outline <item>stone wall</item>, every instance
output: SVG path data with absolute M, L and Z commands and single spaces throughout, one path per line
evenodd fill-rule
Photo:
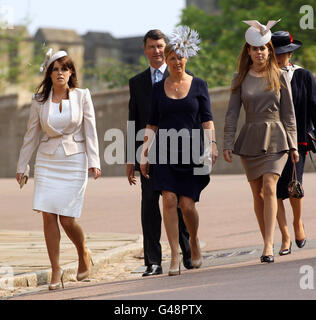
M 1 152 L 0 159 L 0 177 L 15 177 L 16 164 L 26 128 L 29 113 L 30 101 L 31 97 L 27 100 L 27 104 L 19 95 L 9 95 L 0 97 L 0 148 Z M 97 128 L 99 139 L 100 155 L 102 166 L 102 174 L 105 176 L 120 176 L 125 175 L 125 165 L 111 165 L 106 164 L 103 157 L 105 148 L 114 141 L 104 142 L 104 133 L 111 128 L 117 128 L 126 133 L 126 129 L 128 113 L 128 107 L 129 93 L 127 89 L 100 93 L 94 94 L 92 98 L 94 103 L 96 115 Z M 229 88 L 216 88 L 209 91 L 210 93 L 213 114 L 215 122 L 217 139 L 220 155 L 213 172 L 215 174 L 231 174 L 243 172 L 239 157 L 235 156 L 232 164 L 225 162 L 222 156 L 223 134 L 224 119 L 230 92 Z M 314 171 L 309 158 L 308 157 L 306 163 L 305 171 Z M 244 113 L 242 110 L 239 125 L 239 129 L 244 120 Z M 33 174 L 33 167 L 35 156 L 35 152 L 31 161 L 31 174 Z

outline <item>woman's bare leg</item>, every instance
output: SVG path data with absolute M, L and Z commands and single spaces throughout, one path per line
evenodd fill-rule
M 263 239 L 264 241 L 265 235 L 264 214 L 264 207 L 263 186 L 263 180 L 261 176 L 260 178 L 250 181 L 249 182 L 252 191 L 254 204 L 254 209 L 257 219 L 261 233 Z
M 65 232 L 69 238 L 74 244 L 77 250 L 78 255 L 79 259 L 78 271 L 79 273 L 84 272 L 89 269 L 89 254 L 86 248 L 85 242 L 85 238 L 84 233 L 80 225 L 76 222 L 75 218 L 63 216 L 59 216 L 61 224 L 62 225 Z
M 290 245 L 290 235 L 287 224 L 285 207 L 282 199 L 277 199 L 278 203 L 277 219 L 280 231 L 282 235 L 282 242 L 281 249 L 279 250 L 284 250 L 289 249 Z
M 171 250 L 171 256 L 170 269 L 177 269 L 179 266 L 179 229 L 178 224 L 177 201 L 177 195 L 169 191 L 162 191 L 163 205 L 163 219 L 170 248 Z
M 303 198 L 298 199 L 296 198 L 290 197 L 290 202 L 292 209 L 294 218 L 293 223 L 294 230 L 295 234 L 295 239 L 297 240 L 301 240 L 305 239 L 306 236 L 302 220 L 303 199 Z
M 199 223 L 199 216 L 197 211 L 195 207 L 195 203 L 193 199 L 188 197 L 182 196 L 180 198 L 180 205 L 181 211 L 183 215 L 184 221 L 190 235 L 190 239 L 191 255 L 192 261 L 201 259 L 201 253 L 199 243 L 198 233 Z
M 263 174 L 263 184 L 264 206 L 264 223 L 265 229 L 264 246 L 263 255 L 273 255 L 274 232 L 277 214 L 278 206 L 276 194 L 276 188 L 279 177 L 277 174 L 269 173 Z
M 59 263 L 60 247 L 60 232 L 58 224 L 57 215 L 52 213 L 42 212 L 44 229 L 44 233 L 46 245 L 52 269 L 51 285 L 60 281 L 60 267 Z

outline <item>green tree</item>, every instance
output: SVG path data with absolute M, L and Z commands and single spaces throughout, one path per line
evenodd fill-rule
M 211 15 L 193 6 L 191 6 L 183 10 L 180 24 L 187 25 L 198 31 L 202 39 L 201 48 L 199 55 L 191 59 L 188 63 L 188 68 L 197 75 L 207 80 L 210 87 L 229 85 L 233 74 L 237 69 L 237 58 L 245 41 L 244 36 L 248 26 L 241 21 L 246 20 L 257 20 L 264 24 L 269 20 L 282 19 L 271 31 L 284 30 L 288 30 L 292 34 L 294 38 L 303 41 L 303 47 L 294 53 L 294 62 L 316 73 L 316 34 L 315 30 L 304 30 L 300 28 L 300 21 L 303 15 L 300 11 L 301 6 L 306 5 L 315 6 L 315 0 L 259 0 L 255 1 L 251 0 L 219 0 L 220 13 Z
M 83 72 L 85 79 L 85 85 L 93 87 L 96 90 L 100 90 L 106 88 L 112 89 L 113 88 L 123 88 L 128 86 L 129 79 L 149 66 L 145 57 L 141 56 L 137 65 L 124 63 L 113 58 L 106 58 L 96 66 L 91 66 L 84 68 Z
M 43 60 L 47 48 L 42 46 L 35 54 L 34 51 L 34 45 L 29 40 L 29 36 L 27 32 L 27 28 L 24 26 L 16 26 L 12 29 L 0 29 L 0 93 L 3 93 L 8 85 L 12 85 L 13 86 L 22 84 L 27 89 L 34 91 L 34 82 L 39 70 L 39 66 Z

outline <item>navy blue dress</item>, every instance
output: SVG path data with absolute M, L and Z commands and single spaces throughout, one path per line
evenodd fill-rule
M 150 153 L 150 163 L 154 162 L 153 166 L 154 188 L 157 191 L 170 191 L 180 196 L 184 196 L 192 198 L 195 202 L 199 201 L 200 193 L 208 184 L 210 180 L 209 174 L 196 174 L 196 169 L 202 169 L 199 163 L 199 157 L 203 152 L 203 129 L 201 123 L 213 120 L 211 110 L 210 101 L 207 84 L 203 79 L 193 77 L 190 89 L 186 97 L 179 99 L 173 99 L 168 97 L 165 92 L 164 87 L 165 79 L 154 84 L 148 124 L 158 126 L 155 142 L 156 147 L 153 146 Z M 156 155 L 153 155 L 152 151 L 156 151 Z

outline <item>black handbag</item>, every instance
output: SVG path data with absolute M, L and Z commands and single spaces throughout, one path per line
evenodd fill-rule
M 304 192 L 303 188 L 301 184 L 297 179 L 296 166 L 296 164 L 293 164 L 292 179 L 288 185 L 288 191 L 290 196 L 294 198 L 301 198 L 304 196 Z

